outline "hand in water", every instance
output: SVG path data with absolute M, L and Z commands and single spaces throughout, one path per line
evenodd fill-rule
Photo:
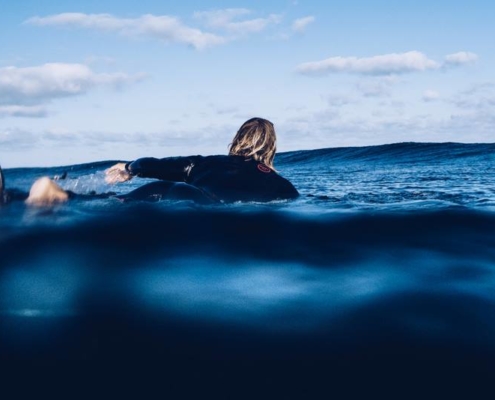
M 105 181 L 110 184 L 113 184 L 127 181 L 131 179 L 132 179 L 132 177 L 127 171 L 125 168 L 126 163 L 118 163 L 116 164 L 105 171 L 106 177 L 105 176 Z

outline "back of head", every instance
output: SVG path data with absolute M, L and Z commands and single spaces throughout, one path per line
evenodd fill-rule
M 276 136 L 274 126 L 270 121 L 260 118 L 252 118 L 245 122 L 239 129 L 230 145 L 229 151 L 229 155 L 236 155 L 254 159 L 268 166 L 273 169 L 273 161 L 276 150 Z

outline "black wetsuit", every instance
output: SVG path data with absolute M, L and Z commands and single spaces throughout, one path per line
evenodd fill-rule
M 142 200 L 153 201 L 166 199 L 175 200 L 191 200 L 202 204 L 219 203 L 246 202 L 250 201 L 265 202 L 276 200 L 294 199 L 300 195 L 290 182 L 265 165 L 254 160 L 238 156 L 221 156 L 204 156 L 174 157 L 161 159 L 151 158 L 142 158 L 126 164 L 126 170 L 133 176 L 159 179 L 159 181 L 146 184 L 127 194 L 117 196 L 113 193 L 95 194 L 77 194 L 70 191 L 66 191 L 71 199 L 87 199 L 115 197 L 125 200 Z M 15 200 L 26 200 L 29 194 L 12 188 L 7 193 L 4 189 L 4 180 L 0 170 L 0 205 Z
M 218 156 L 203 156 L 175 157 L 159 159 L 153 158 L 142 158 L 127 164 L 125 169 L 133 176 L 154 178 L 162 180 L 145 185 L 123 197 L 139 199 L 184 198 L 200 202 L 223 202 L 228 203 L 240 201 L 244 202 L 248 201 L 265 202 L 277 200 L 298 198 L 299 193 L 289 181 L 267 166 L 254 160 L 239 156 Z

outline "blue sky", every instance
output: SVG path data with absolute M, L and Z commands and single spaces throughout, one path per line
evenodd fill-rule
M 494 1 L 317 1 L 161 1 L 151 0 L 45 1 L 23 0 L 2 5 L 0 17 L 0 160 L 3 167 L 52 166 L 113 159 L 129 160 L 144 156 L 159 157 L 196 154 L 224 154 L 237 128 L 253 115 L 268 118 L 276 125 L 279 151 L 348 146 L 361 146 L 408 141 L 435 142 L 494 142 L 495 122 L 495 62 Z

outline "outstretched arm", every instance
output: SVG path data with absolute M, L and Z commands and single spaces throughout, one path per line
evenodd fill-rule
M 173 157 L 160 159 L 152 158 L 141 158 L 129 163 L 119 163 L 113 166 L 106 171 L 106 179 L 107 183 L 114 183 L 123 182 L 131 179 L 135 176 L 150 178 L 154 178 L 162 180 L 179 181 L 185 181 L 190 170 L 202 157 L 200 156 L 192 156 L 190 157 Z
M 105 171 L 106 176 L 105 177 L 105 181 L 110 184 L 113 184 L 128 181 L 133 177 L 126 171 L 126 163 L 117 163 Z

